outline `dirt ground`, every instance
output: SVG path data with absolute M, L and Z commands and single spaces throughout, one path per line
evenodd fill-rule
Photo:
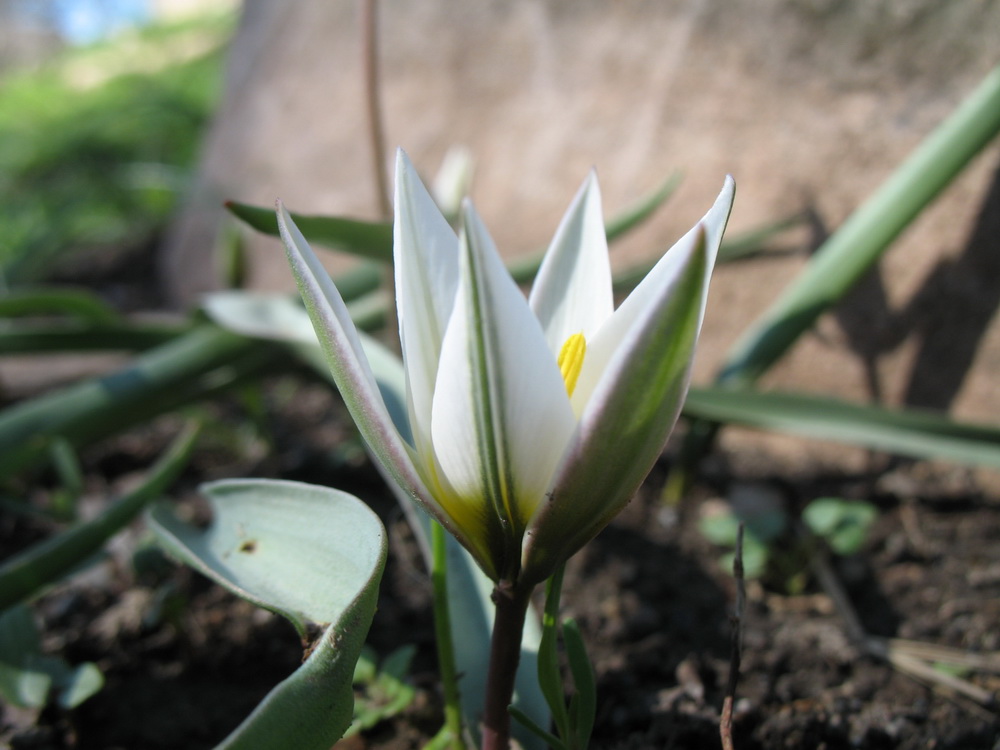
M 628 508 L 570 564 L 564 591 L 564 611 L 579 621 L 598 674 L 598 715 L 593 748 L 718 748 L 718 722 L 728 670 L 733 579 L 718 563 L 719 552 L 696 529 L 701 506 L 748 479 L 778 489 L 792 511 L 821 494 L 870 499 L 882 511 L 862 554 L 833 564 L 868 633 L 919 640 L 980 653 L 1000 650 L 1000 501 L 977 490 L 972 474 L 954 469 L 871 461 L 879 469 L 851 476 L 801 465 L 791 478 L 758 461 L 751 477 L 721 452 L 707 464 L 707 472 L 679 508 L 666 507 L 659 498 L 668 465 L 661 463 Z M 74 663 L 94 660 L 105 674 L 106 688 L 72 712 L 49 708 L 37 716 L 5 707 L 0 715 L 0 745 L 18 750 L 211 748 L 282 678 L 295 669 L 302 654 L 290 625 L 237 599 L 160 555 L 137 524 L 111 544 L 107 558 L 43 597 L 34 607 L 44 626 L 44 647 Z M 735 711 L 735 741 L 739 750 L 820 748 L 973 750 L 1000 748 L 1000 719 L 995 711 L 936 692 L 857 650 L 830 598 L 810 577 L 802 594 L 785 595 L 776 580 L 749 582 L 742 670 Z M 390 532 L 390 557 L 369 642 L 381 655 L 406 642 L 418 647 L 410 678 L 418 697 L 405 713 L 346 743 L 346 748 L 417 749 L 436 731 L 440 722 L 428 582 L 405 522 L 377 475 L 357 451 L 330 452 L 331 445 L 348 437 L 342 410 L 323 385 L 292 381 L 269 383 L 267 431 L 278 450 L 265 457 L 259 437 L 244 440 L 240 451 L 213 431 L 173 494 L 191 503 L 197 482 L 228 476 L 278 476 L 339 486 L 357 494 L 375 506 Z M 150 461 L 179 426 L 173 417 L 86 451 L 88 513 Z M 50 532 L 45 523 L 3 514 L 0 518 L 0 545 L 6 557 Z M 1000 679 L 973 672 L 966 677 L 996 695 Z M 215 407 L 223 423 L 241 416 L 234 401 Z

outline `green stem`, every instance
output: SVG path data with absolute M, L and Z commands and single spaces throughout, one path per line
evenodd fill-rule
M 431 521 L 432 570 L 431 575 L 433 591 L 433 606 L 439 669 L 444 696 L 445 731 L 449 737 L 448 746 L 454 750 L 465 750 L 466 746 L 464 741 L 461 704 L 455 660 L 451 626 L 447 576 L 447 538 L 445 530 L 438 522 Z
M 491 645 L 484 711 L 482 750 L 508 750 L 510 745 L 510 715 L 508 709 L 512 701 L 517 670 L 520 658 L 522 637 L 527 610 L 530 601 L 531 587 L 520 588 L 507 581 L 501 581 L 494 590 L 493 599 L 496 609 Z

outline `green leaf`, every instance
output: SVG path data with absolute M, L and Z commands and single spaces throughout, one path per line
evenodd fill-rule
M 744 541 L 743 554 L 742 558 L 745 578 L 751 580 L 763 577 L 766 572 L 771 553 L 769 547 L 755 538 L 747 536 Z M 735 558 L 735 552 L 730 552 L 720 557 L 718 562 L 721 569 L 727 572 L 732 572 Z
M 370 259 L 388 263 L 392 261 L 392 225 L 388 223 L 363 221 L 341 217 L 313 216 L 291 213 L 292 219 L 302 232 L 311 242 Z M 253 228 L 264 233 L 277 236 L 278 228 L 275 210 L 229 201 L 225 205 L 230 212 Z
M 10 704 L 25 708 L 43 708 L 54 691 L 60 706 L 67 709 L 74 708 L 100 690 L 103 685 L 103 676 L 94 664 L 87 662 L 74 668 L 59 658 L 43 655 L 37 626 L 29 608 L 24 605 L 16 605 L 0 612 L 0 696 Z
M 96 378 L 91 378 L 0 411 L 0 479 L 35 468 L 49 457 L 48 446 L 53 439 L 60 438 L 76 448 L 229 387 L 249 372 L 258 371 L 274 360 L 274 351 L 259 342 L 225 331 L 215 325 L 205 324 L 144 354 L 122 369 Z
M 797 214 L 767 224 L 731 238 L 724 239 L 719 248 L 716 263 L 720 264 L 743 259 L 764 253 L 765 244 L 777 235 L 801 223 L 804 217 Z M 614 273 L 613 286 L 616 294 L 626 294 L 638 285 L 649 273 L 660 259 L 656 257 Z
M 583 638 L 575 621 L 568 617 L 563 624 L 563 635 L 570 669 L 573 679 L 575 692 L 570 702 L 570 714 L 576 748 L 582 750 L 588 747 L 596 716 L 596 680 L 592 664 L 588 656 Z
M 899 410 L 850 403 L 824 397 L 779 392 L 763 393 L 745 389 L 705 387 L 690 389 L 684 408 L 685 417 L 738 424 L 769 430 L 784 432 L 822 440 L 830 440 L 917 458 L 936 459 L 1000 468 L 1000 428 L 954 421 L 941 414 L 913 409 Z
M 22 604 L 0 612 L 0 695 L 11 704 L 23 707 L 40 707 L 45 704 L 51 684 L 51 677 L 43 671 L 32 667 L 32 662 L 41 652 L 40 637 L 30 609 Z
M 565 566 L 561 564 L 546 582 L 546 593 L 545 606 L 542 618 L 542 635 L 538 652 L 538 684 L 551 713 L 553 722 L 560 737 L 565 740 L 571 736 L 571 727 L 569 714 L 567 710 L 563 682 L 559 666 L 558 650 L 559 630 L 559 605 Z
M 557 750 L 566 750 L 566 745 L 557 737 L 544 729 L 523 711 L 513 704 L 508 710 L 511 716 L 516 722 L 535 737 L 547 744 L 550 749 Z
M 56 581 L 100 549 L 108 539 L 130 522 L 150 502 L 158 498 L 186 465 L 194 448 L 200 428 L 192 423 L 177 437 L 140 486 L 112 504 L 98 516 L 34 545 L 23 552 L 5 561 L 0 568 L 0 610 L 34 595 L 42 588 Z
M 405 645 L 393 651 L 383 661 L 380 670 L 376 670 L 373 651 L 367 646 L 363 648 L 362 654 L 354 673 L 354 684 L 362 684 L 363 688 L 362 695 L 356 706 L 352 723 L 345 736 L 350 736 L 362 730 L 370 728 L 402 711 L 411 704 L 416 694 L 416 689 L 405 681 L 411 663 L 416 650 L 413 645 Z
M 859 551 L 865 540 L 872 524 L 877 517 L 878 511 L 874 505 L 861 501 L 851 501 L 840 498 L 820 498 L 811 502 L 802 512 L 803 521 L 813 533 L 825 539 L 833 551 L 842 555 L 851 555 Z
M 737 516 L 731 512 L 708 515 L 699 520 L 698 527 L 703 536 L 713 544 L 724 547 L 735 547 L 739 527 L 741 522 L 745 523 L 743 554 L 744 574 L 747 579 L 760 578 L 765 572 L 770 554 L 769 541 L 777 536 L 780 530 L 768 537 L 768 529 L 775 529 L 779 524 L 782 531 L 787 523 L 787 518 L 779 511 L 767 512 L 765 519 L 756 532 L 753 523 Z M 720 565 L 724 570 L 731 571 L 733 566 L 734 553 L 728 553 L 720 558 Z M 767 540 L 758 536 L 760 527 L 764 527 Z
M 56 314 L 69 316 L 87 322 L 97 324 L 103 323 L 112 324 L 120 321 L 121 317 L 115 310 L 95 295 L 85 290 L 77 290 L 65 288 L 56 288 L 52 289 L 39 287 L 26 290 L 6 291 L 0 299 L 0 317 L 13 317 Z
M 206 530 L 180 522 L 165 505 L 154 508 L 149 521 L 161 544 L 175 556 L 239 596 L 288 618 L 305 640 L 309 623 L 319 624 L 325 631 L 312 645 L 307 659 L 291 676 L 275 687 L 255 710 L 219 747 L 253 750 L 327 750 L 350 727 L 354 704 L 352 685 L 355 668 L 375 610 L 378 586 L 385 563 L 386 537 L 378 517 L 357 498 L 336 490 L 293 482 L 257 479 L 217 482 L 202 486 L 215 518 Z
M 59 320 L 52 322 L 21 322 L 0 327 L 0 355 L 51 352 L 65 353 L 71 351 L 122 351 L 143 350 L 165 344 L 190 332 L 197 325 L 192 322 L 144 322 L 122 321 L 106 323 L 95 323 Z
M 718 252 L 717 263 L 726 263 L 745 259 L 759 255 L 765 251 L 766 244 L 778 235 L 789 229 L 806 223 L 808 217 L 800 212 L 752 229 L 723 241 Z
M 291 218 L 308 241 L 362 257 L 387 263 L 392 263 L 392 225 L 388 223 L 365 222 L 341 217 L 307 216 L 291 212 Z M 680 172 L 673 172 L 663 183 L 612 218 L 606 224 L 606 232 L 609 242 L 619 239 L 646 221 L 666 202 L 680 184 Z M 275 236 L 279 234 L 275 210 L 231 201 L 225 204 L 229 211 L 258 231 Z M 526 258 L 513 261 L 510 265 L 511 274 L 519 282 L 531 281 L 538 269 L 544 253 L 536 253 Z M 339 290 L 341 286 L 339 279 L 337 285 Z
M 891 176 L 816 252 L 805 269 L 764 314 L 743 336 L 731 352 L 721 370 L 720 380 L 731 383 L 750 383 L 768 370 L 815 321 L 818 316 L 842 298 L 879 259 L 892 242 L 1000 131 L 1000 67 L 996 67 L 946 121 L 937 127 Z

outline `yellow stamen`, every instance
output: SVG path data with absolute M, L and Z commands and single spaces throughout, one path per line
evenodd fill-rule
M 586 350 L 586 341 L 582 333 L 575 333 L 568 337 L 562 347 L 558 356 L 557 362 L 565 382 L 567 393 L 572 396 L 581 370 Z

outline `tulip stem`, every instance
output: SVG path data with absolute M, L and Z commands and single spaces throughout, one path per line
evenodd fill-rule
M 510 745 L 510 715 L 508 709 L 512 701 L 521 648 L 522 635 L 532 587 L 519 587 L 508 581 L 501 581 L 495 588 L 492 596 L 496 609 L 491 645 L 485 700 L 482 737 L 482 750 L 508 750 Z

